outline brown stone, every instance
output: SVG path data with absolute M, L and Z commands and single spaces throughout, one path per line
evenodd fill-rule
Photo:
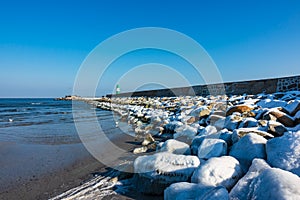
M 227 110 L 226 115 L 227 116 L 228 116 L 235 112 L 243 113 L 245 112 L 249 112 L 253 110 L 253 108 L 247 105 L 236 105 L 231 107 Z
M 197 121 L 196 117 L 192 116 L 187 120 L 187 124 L 191 124 L 195 122 L 196 121 Z
M 283 112 L 278 110 L 279 109 L 272 109 L 266 113 L 263 118 L 263 119 L 267 119 L 266 115 L 270 114 L 276 118 L 277 120 L 278 121 L 284 125 L 288 127 L 293 127 L 294 125 L 294 121 L 292 117 Z

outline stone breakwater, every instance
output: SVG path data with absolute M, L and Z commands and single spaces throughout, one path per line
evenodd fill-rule
M 194 96 L 196 95 L 201 96 L 206 96 L 210 94 L 215 95 L 223 94 L 232 95 L 252 94 L 267 93 L 283 92 L 292 91 L 300 91 L 300 75 L 296 76 L 266 79 L 245 81 L 228 82 L 224 83 L 220 83 L 205 85 L 199 85 L 188 87 L 184 87 L 167 89 L 140 91 L 131 92 L 118 94 L 119 95 L 113 95 L 114 96 L 124 97 L 137 96 L 135 97 L 142 96 L 154 97 L 171 96 L 187 95 Z M 113 96 L 110 94 L 108 97 Z
M 54 199 L 79 199 L 102 198 L 103 196 L 133 193 L 133 191 L 147 195 L 163 195 L 165 199 L 199 199 L 203 200 L 214 199 L 300 199 L 300 91 L 290 91 L 270 94 L 244 95 L 191 96 L 169 97 L 126 97 L 102 98 L 95 101 L 87 101 L 100 108 L 114 111 L 116 118 L 116 127 L 121 121 L 128 123 L 135 133 L 136 139 L 141 145 L 132 151 L 137 157 L 129 165 L 134 175 L 124 179 L 121 170 L 115 174 L 95 179 Z
M 300 199 L 300 91 L 289 91 L 270 94 L 219 96 L 192 96 L 153 98 L 141 97 L 105 98 L 97 103 L 97 107 L 114 111 L 119 116 L 119 120 L 128 122 L 135 132 L 137 140 L 141 140 L 141 147 L 134 150 L 135 154 L 143 154 L 134 160 L 134 181 L 139 192 L 154 195 L 164 194 L 164 199 L 280 199 Z M 152 152 L 150 155 L 144 152 Z

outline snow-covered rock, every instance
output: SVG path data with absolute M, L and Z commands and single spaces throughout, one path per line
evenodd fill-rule
M 197 108 L 192 111 L 191 110 L 190 116 L 199 117 L 201 117 L 209 115 L 211 111 L 209 111 L 211 110 L 206 107 L 208 106 L 202 106 L 198 108 Z
M 202 142 L 198 149 L 198 157 L 201 159 L 208 159 L 212 157 L 219 157 L 227 154 L 227 144 L 224 140 L 218 139 L 209 138 L 205 138 Z
M 179 127 L 183 126 L 183 123 L 179 121 L 175 121 L 177 120 L 173 121 L 172 121 L 165 125 L 164 128 L 165 132 L 168 133 L 174 133 L 175 129 Z
M 286 171 L 276 168 L 269 168 L 271 169 L 266 169 L 262 171 L 260 175 L 253 179 L 251 183 L 248 195 L 248 199 L 269 199 L 276 200 L 291 199 L 295 200 L 300 199 L 300 178 L 296 175 L 290 172 Z
M 200 136 L 203 135 L 209 135 L 214 134 L 218 132 L 217 128 L 214 126 L 209 125 L 199 131 L 198 135 Z
M 284 125 L 288 127 L 293 127 L 294 125 L 294 118 L 285 113 L 281 111 L 276 108 L 273 108 L 268 111 L 268 112 L 264 114 L 263 119 L 270 120 L 274 120 L 273 117 L 275 117 L 276 121 L 278 121 Z
M 245 118 L 244 118 L 239 125 L 239 128 L 247 128 L 256 127 L 258 126 L 258 122 L 255 118 L 249 117 Z
M 263 108 L 268 108 L 283 107 L 287 105 L 287 102 L 280 100 L 273 100 L 269 99 L 265 99 L 260 101 L 255 105 L 262 107 Z
M 250 133 L 254 133 L 261 136 L 265 138 L 273 138 L 275 137 L 271 134 L 267 132 L 259 130 L 256 128 L 238 128 L 240 129 L 235 129 L 232 134 L 232 142 L 235 143 L 241 139 L 239 138 L 241 138 Z
M 165 188 L 171 184 L 177 182 L 181 182 L 188 181 L 194 171 L 200 164 L 198 157 L 194 156 L 177 155 L 167 152 L 155 153 L 157 154 L 151 155 L 141 156 L 135 159 L 134 164 L 134 169 L 136 180 L 136 186 L 138 190 L 143 193 L 152 194 L 162 194 Z
M 205 135 L 200 135 L 202 136 L 197 136 L 193 138 L 191 145 L 191 154 L 194 155 L 198 155 L 198 149 L 201 144 L 206 137 Z
M 253 179 L 260 175 L 260 174 L 263 170 L 271 168 L 266 162 L 265 160 L 261 159 L 254 159 L 252 162 L 252 164 L 249 169 L 245 176 L 241 178 L 238 182 L 232 189 L 230 192 L 230 199 L 236 200 L 240 200 L 247 199 L 249 191 L 250 185 Z
M 215 157 L 210 159 L 203 164 L 201 164 L 199 168 L 195 170 L 194 174 L 193 174 L 191 179 L 192 183 L 198 183 L 210 186 L 223 186 L 230 190 L 242 176 L 242 170 L 241 170 L 239 162 L 234 157 L 228 156 L 223 156 L 221 157 Z
M 231 151 L 230 149 L 229 155 L 235 157 L 239 162 L 244 173 L 246 173 L 251 164 L 253 159 L 256 158 L 260 158 L 264 159 L 266 158 L 266 154 L 265 145 L 267 141 L 266 139 L 261 136 L 254 133 L 250 133 L 245 136 L 241 138 L 238 142 L 233 145 Z
M 271 120 L 270 121 L 269 120 L 267 124 L 268 128 L 268 131 L 272 132 L 274 136 L 282 136 L 287 130 L 287 129 L 284 125 L 279 122 Z
M 190 146 L 187 144 L 183 142 L 178 141 L 173 139 L 170 139 L 165 142 L 164 143 L 161 148 L 160 151 L 165 152 L 169 152 L 175 154 L 181 154 L 190 155 L 191 153 Z
M 164 200 L 185 200 L 190 199 L 190 200 L 194 199 L 201 200 L 229 200 L 229 196 L 227 191 L 225 187 L 220 186 L 216 187 L 199 184 L 184 182 L 178 182 L 180 183 L 175 183 L 168 187 L 164 192 Z
M 234 115 L 227 116 L 225 120 L 224 127 L 225 128 L 231 131 L 232 131 L 238 127 L 240 122 L 242 119 L 241 117 L 233 114 Z
M 290 171 L 300 176 L 300 131 L 296 132 L 290 133 L 289 132 L 285 133 L 283 137 L 274 138 L 268 141 L 266 145 L 267 160 L 269 164 L 273 167 L 275 167 Z
M 143 146 L 145 146 L 151 143 L 155 142 L 155 141 L 151 134 L 147 133 L 149 134 L 146 134 L 144 139 L 142 143 Z
M 176 128 L 175 131 L 174 137 L 175 139 L 181 137 L 185 137 L 191 140 L 194 138 L 197 133 L 197 128 L 187 125 L 183 125 L 183 126 Z
M 295 115 L 300 109 L 300 100 L 296 99 L 298 100 L 293 100 L 289 102 L 288 103 L 284 108 L 291 116 Z

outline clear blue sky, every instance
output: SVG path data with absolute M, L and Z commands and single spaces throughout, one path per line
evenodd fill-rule
M 0 97 L 56 97 L 71 93 L 76 73 L 85 57 L 102 41 L 115 34 L 129 29 L 141 27 L 163 27 L 173 29 L 183 33 L 193 38 L 203 46 L 213 59 L 217 65 L 224 81 L 244 80 L 286 76 L 300 74 L 300 1 L 295 0 L 269 1 L 199 1 L 153 0 L 149 1 L 133 0 L 118 0 L 73 1 L 55 0 L 36 1 L 28 0 L 24 1 L 2 0 L 0 6 Z M 158 61 L 170 55 L 165 55 L 160 58 L 155 58 L 158 54 L 146 52 L 147 57 L 144 62 Z M 107 87 L 99 90 L 99 95 L 110 90 L 114 83 L 107 78 Z M 190 76 L 192 85 L 202 82 Z M 137 52 L 131 61 L 143 56 L 142 53 Z

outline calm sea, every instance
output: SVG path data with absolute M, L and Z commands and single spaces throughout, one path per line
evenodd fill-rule
M 80 113 L 80 119 L 78 119 L 79 123 L 84 123 L 85 127 L 89 127 L 89 122 L 96 117 L 94 113 L 96 113 L 97 120 L 101 122 L 103 126 L 111 126 L 112 112 L 98 109 L 84 102 L 76 102 L 76 109 L 72 110 L 72 101 L 57 101 L 54 99 L 0 99 L 0 141 L 23 143 L 50 144 L 57 144 L 80 143 L 80 140 L 77 133 L 73 119 L 73 115 L 72 112 Z M 93 127 L 90 127 L 92 132 Z

